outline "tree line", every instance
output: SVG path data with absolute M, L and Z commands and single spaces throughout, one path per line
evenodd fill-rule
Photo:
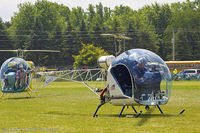
M 45 0 L 39 0 L 33 4 L 29 2 L 18 4 L 19 11 L 15 13 L 10 22 L 3 22 L 0 18 L 0 49 L 39 49 L 60 50 L 60 53 L 26 53 L 26 59 L 34 61 L 38 65 L 53 66 L 51 65 L 62 66 L 72 66 L 74 61 L 73 56 L 78 55 L 84 45 L 82 44 L 92 44 L 96 47 L 100 47 L 105 50 L 108 54 L 115 54 L 114 47 L 114 38 L 111 36 L 103 36 L 100 34 L 121 34 L 133 38 L 130 40 L 126 40 L 126 50 L 136 48 L 142 48 L 150 50 L 156 53 L 165 60 L 172 60 L 172 42 L 173 34 L 174 32 L 175 52 L 175 60 L 200 60 L 200 7 L 199 9 L 200 0 L 191 1 L 187 0 L 186 2 L 180 3 L 165 4 L 161 5 L 157 3 L 151 5 L 147 5 L 136 11 L 127 6 L 120 5 L 112 9 L 105 7 L 100 3 L 96 5 L 89 4 L 87 9 L 83 11 L 82 7 L 70 8 L 62 4 L 55 3 Z M 13 53 L 0 52 L 0 57 L 1 55 L 0 63 L 4 63 L 5 59 L 16 55 Z

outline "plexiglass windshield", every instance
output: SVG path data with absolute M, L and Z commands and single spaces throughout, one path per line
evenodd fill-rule
M 0 73 L 1 83 L 1 88 L 2 92 L 14 93 L 15 92 L 20 92 L 27 88 L 29 86 L 30 82 L 31 73 L 26 73 L 27 71 L 31 69 L 28 63 L 24 60 L 20 58 L 14 57 L 13 58 L 9 58 L 9 59 L 5 61 L 1 67 Z
M 122 75 L 126 82 L 131 81 L 125 86 L 129 86 L 129 90 L 131 84 L 132 92 L 128 94 L 125 93 L 123 94 L 131 97 L 132 96 L 136 102 L 137 102 L 144 105 L 151 105 L 166 104 L 169 99 L 171 94 L 172 84 L 171 75 L 169 70 L 166 64 L 165 63 L 159 56 L 152 52 L 147 50 L 141 49 L 133 49 L 128 51 L 127 51 L 118 56 L 114 62 L 112 63 L 113 71 L 113 75 L 116 76 L 116 79 L 121 86 L 123 92 L 125 92 L 126 88 L 122 87 L 125 83 L 122 83 L 120 80 L 123 78 L 117 78 L 121 75 Z M 116 73 L 120 73 L 119 70 L 121 71 L 122 74 L 118 74 Z M 126 70 L 121 70 L 122 69 L 128 69 Z

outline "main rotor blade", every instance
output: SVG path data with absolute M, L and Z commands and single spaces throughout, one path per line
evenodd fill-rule
M 20 50 L 0 50 L 0 52 L 59 52 L 61 51 L 55 50 L 24 50 L 18 49 Z
M 132 40 L 132 38 L 124 36 L 123 36 L 120 38 L 128 40 Z
M 59 52 L 61 51 L 53 50 L 23 50 L 23 52 Z
M 17 52 L 19 50 L 0 50 L 0 52 Z
M 100 34 L 103 36 L 111 36 L 115 37 L 115 34 Z
M 120 39 L 132 40 L 132 38 L 124 36 L 125 35 L 117 34 L 100 34 L 103 36 L 110 36 Z

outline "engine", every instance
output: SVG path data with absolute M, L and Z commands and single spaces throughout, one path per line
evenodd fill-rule
M 111 55 L 107 55 L 109 56 L 102 56 L 98 58 L 97 63 L 101 68 L 107 69 L 112 63 L 115 59 L 115 56 Z

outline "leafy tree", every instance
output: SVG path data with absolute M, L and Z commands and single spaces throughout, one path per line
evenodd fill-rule
M 101 25 L 103 22 L 103 7 L 102 3 L 98 3 L 100 4 L 96 5 L 96 12 L 100 17 L 101 18 L 100 21 Z
M 79 38 L 81 43 L 86 43 L 90 41 L 89 35 L 86 24 L 84 20 L 83 19 L 80 25 L 80 33 Z
M 81 50 L 80 49 L 82 48 L 77 48 L 76 45 L 77 44 L 80 42 L 77 42 L 76 38 L 77 34 L 75 30 L 73 30 L 72 26 L 70 21 L 68 21 L 66 30 L 63 34 L 63 41 L 59 46 L 59 47 L 61 50 L 61 56 L 60 60 L 63 60 L 61 61 L 62 63 L 60 64 L 64 65 L 68 65 L 68 66 L 72 65 L 74 60 L 72 56 L 73 54 L 77 54 L 78 53 L 77 49 Z M 79 44 L 78 46 L 80 47 Z
M 102 22 L 106 22 L 111 16 L 111 12 L 112 12 L 110 8 L 106 7 L 104 7 L 104 13 L 103 18 L 104 16 L 103 20 L 105 20 Z
M 20 48 L 22 49 L 26 48 L 28 44 L 27 44 L 30 40 L 29 41 L 32 27 L 33 29 L 34 23 L 33 25 L 34 19 L 34 8 L 32 4 L 28 2 L 27 3 L 21 4 L 20 3 L 18 7 L 19 9 L 19 13 L 16 13 L 14 17 L 13 17 L 11 21 L 11 25 L 8 30 L 9 30 L 9 33 L 12 38 L 10 39 L 14 40 L 14 44 L 16 49 Z
M 199 25 L 200 19 L 199 4 L 195 2 L 191 2 L 188 0 L 187 2 L 179 3 L 173 3 L 171 6 L 172 16 L 170 21 L 172 22 L 168 25 L 167 30 L 165 33 L 166 35 L 165 37 L 169 40 L 171 40 L 172 36 L 172 32 L 167 32 L 174 30 L 175 34 L 175 59 L 178 60 L 198 60 L 200 57 L 200 55 L 198 51 L 200 50 L 199 35 L 200 26 Z M 170 56 L 168 57 L 173 57 L 169 55 L 172 53 L 166 55 Z M 169 60 L 173 58 L 168 58 Z M 172 48 L 169 50 L 172 51 Z M 170 33 L 171 35 L 171 36 L 169 35 Z
M 15 40 L 15 46 L 16 48 L 27 49 L 51 49 L 58 48 L 55 46 L 59 46 L 60 41 L 55 41 L 53 40 L 60 39 L 57 32 L 61 32 L 65 25 L 63 20 L 67 20 L 62 16 L 61 16 L 57 9 L 58 4 L 50 2 L 49 2 L 45 0 L 40 0 L 42 1 L 38 1 L 34 4 L 29 3 L 29 2 L 22 4 L 19 5 L 19 12 L 15 14 L 13 18 L 11 23 L 11 27 L 9 28 L 10 34 L 13 38 L 11 39 Z M 27 53 L 27 58 L 32 60 L 37 64 L 41 64 L 45 65 L 47 64 L 54 63 L 55 65 L 55 62 L 50 62 L 48 61 L 52 58 L 47 58 L 52 54 L 42 53 L 29 53 L 28 55 Z
M 71 14 L 70 17 L 71 24 L 73 28 L 77 31 L 80 29 L 80 25 L 82 21 L 84 18 L 84 12 L 82 8 L 80 7 L 76 7 L 78 8 L 72 8 Z
M 60 5 L 56 4 L 55 7 L 56 5 L 56 9 L 58 9 L 58 13 L 59 12 L 61 16 L 65 18 L 65 21 L 69 21 L 70 17 L 70 15 L 71 11 L 70 11 L 69 7 L 65 6 L 62 4 Z
M 3 22 L 1 18 L 0 19 L 0 49 L 2 50 L 13 49 L 13 46 L 11 41 L 8 35 L 7 28 Z M 13 53 L 4 52 L 0 52 L 1 60 L 0 59 L 0 64 L 1 64 L 7 59 L 15 55 L 11 54 Z
M 94 6 L 91 4 L 89 4 L 88 9 L 87 8 L 88 12 L 87 19 L 89 24 L 88 24 L 89 26 L 91 22 L 92 23 L 93 18 L 95 14 Z
M 79 55 L 73 55 L 74 61 L 75 59 L 74 63 L 74 67 L 76 68 L 84 66 L 88 66 L 93 67 L 97 65 L 96 63 L 98 58 L 101 56 L 106 55 L 108 55 L 108 53 L 102 49 L 98 47 L 96 47 L 92 44 L 83 44 L 82 42 L 82 49 L 83 50 L 79 51 Z
M 77 55 L 81 49 L 81 43 L 88 44 L 86 43 L 92 44 L 96 47 L 100 47 L 107 50 L 110 54 L 114 54 L 114 38 L 110 36 L 106 37 L 101 36 L 102 33 L 117 34 L 122 34 L 132 38 L 132 40 L 126 40 L 126 50 L 134 48 L 142 48 L 151 50 L 157 53 L 165 60 L 172 60 L 172 46 L 171 41 L 173 30 L 175 34 L 176 60 L 192 60 L 200 58 L 200 43 L 199 41 L 200 37 L 199 32 L 200 28 L 199 24 L 200 20 L 200 15 L 199 0 L 174 3 L 170 5 L 166 4 L 160 5 L 157 3 L 144 7 L 136 11 L 127 6 L 120 5 L 111 10 L 110 8 L 104 6 L 100 3 L 96 5 L 88 5 L 88 9 L 85 11 L 80 7 L 70 9 L 66 5 L 51 2 L 46 0 L 38 0 L 33 4 L 29 2 L 23 3 L 18 6 L 20 12 L 16 12 L 10 23 L 3 24 L 4 30 L 2 30 L 2 26 L 0 26 L 0 31 L 3 36 L 0 36 L 1 43 L 0 48 L 5 50 L 6 46 L 25 49 L 54 49 L 62 51 L 58 54 L 44 53 L 30 53 L 26 56 L 37 64 L 50 65 L 56 64 L 58 66 L 69 66 L 73 65 L 74 59 L 71 55 Z M 187 50 L 184 54 L 182 48 L 187 48 Z M 9 35 L 7 37 L 7 30 L 6 26 L 7 26 Z M 6 37 L 6 41 L 1 41 Z M 181 56 L 183 55 L 188 57 L 186 58 Z M 123 39 L 121 43 L 123 45 Z
M 144 7 L 147 8 L 148 11 L 147 12 L 148 21 L 154 26 L 155 30 L 155 32 L 157 35 L 156 37 L 158 41 L 158 44 L 157 44 L 159 48 L 158 49 L 158 53 L 162 58 L 166 59 L 165 56 L 166 55 L 165 50 L 167 49 L 164 49 L 166 44 L 166 43 L 163 42 L 164 34 L 164 32 L 167 27 L 170 23 L 170 20 L 172 16 L 171 13 L 172 15 L 170 8 L 168 4 L 166 4 L 162 5 L 162 6 L 157 3 L 156 3 L 149 6 Z

